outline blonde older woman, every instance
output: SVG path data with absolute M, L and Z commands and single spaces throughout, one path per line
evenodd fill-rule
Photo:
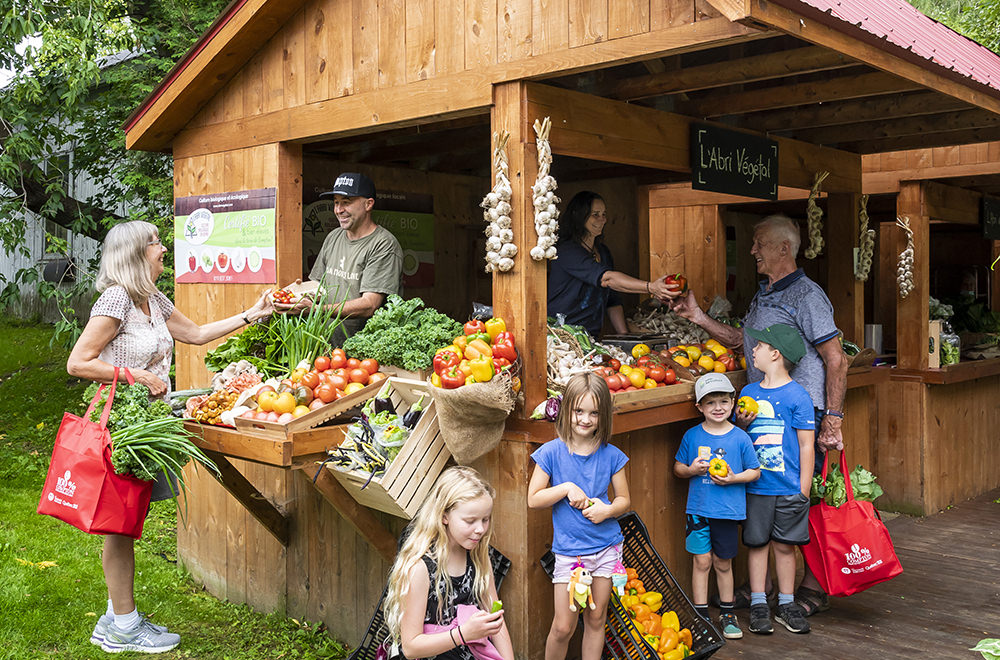
M 273 313 L 266 291 L 250 309 L 227 318 L 199 326 L 175 308 L 169 299 L 155 288 L 155 281 L 163 272 L 166 249 L 162 244 L 155 226 L 147 222 L 133 221 L 113 226 L 105 239 L 96 287 L 101 294 L 92 309 L 90 318 L 68 359 L 67 370 L 73 376 L 106 383 L 112 382 L 115 367 L 127 367 L 138 382 L 147 386 L 153 396 L 165 396 L 170 390 L 169 372 L 174 341 L 202 345 Z M 167 652 L 180 642 L 179 636 L 151 623 L 137 611 L 134 598 L 135 559 L 133 538 L 108 534 L 105 538 L 102 561 L 109 597 L 106 613 L 100 617 L 91 637 L 91 642 L 110 652 L 129 650 L 151 653 Z M 153 501 L 172 498 L 171 488 L 164 474 L 153 488 Z

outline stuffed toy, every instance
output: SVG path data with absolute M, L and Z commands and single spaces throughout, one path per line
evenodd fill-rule
M 616 563 L 611 575 L 612 585 L 620 597 L 624 595 L 625 589 L 628 579 L 626 570 L 620 559 Z
M 578 612 L 577 605 L 581 611 L 588 606 L 592 609 L 596 609 L 591 590 L 593 579 L 589 571 L 588 571 L 579 560 L 574 565 L 567 588 L 569 595 L 569 607 L 572 612 Z

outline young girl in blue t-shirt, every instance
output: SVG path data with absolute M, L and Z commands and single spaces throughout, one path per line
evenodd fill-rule
M 536 465 L 529 484 L 528 505 L 532 508 L 552 507 L 553 533 L 552 551 L 556 558 L 553 580 L 555 592 L 555 609 L 553 621 L 546 641 L 545 656 L 547 660 L 565 658 L 569 641 L 576 627 L 577 613 L 570 609 L 569 581 L 575 563 L 580 562 L 591 573 L 593 605 L 584 609 L 584 632 L 581 650 L 582 660 L 600 660 L 604 645 L 604 628 L 611 587 L 611 574 L 621 555 L 622 532 L 616 518 L 630 508 L 630 499 L 624 467 L 628 460 L 626 455 L 608 442 L 611 431 L 612 406 L 610 392 L 604 379 L 594 373 L 575 375 L 567 385 L 555 426 L 560 436 L 546 443 L 531 455 Z M 613 500 L 608 497 L 609 485 L 613 492 Z

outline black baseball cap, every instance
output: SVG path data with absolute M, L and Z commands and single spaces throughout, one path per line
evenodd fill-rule
M 354 172 L 346 172 L 338 175 L 336 179 L 332 190 L 320 194 L 320 198 L 332 197 L 335 195 L 341 195 L 351 197 L 376 198 L 376 189 L 374 184 L 370 178 L 363 174 Z

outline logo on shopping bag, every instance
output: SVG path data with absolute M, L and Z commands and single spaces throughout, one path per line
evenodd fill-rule
M 75 482 L 71 480 L 71 473 L 68 469 L 63 476 L 58 478 L 55 487 L 55 491 L 68 497 L 73 497 L 77 486 Z
M 869 562 L 871 559 L 871 554 L 867 548 L 861 547 L 856 543 L 851 546 L 850 552 L 845 553 L 846 563 L 851 566 L 855 566 Z

